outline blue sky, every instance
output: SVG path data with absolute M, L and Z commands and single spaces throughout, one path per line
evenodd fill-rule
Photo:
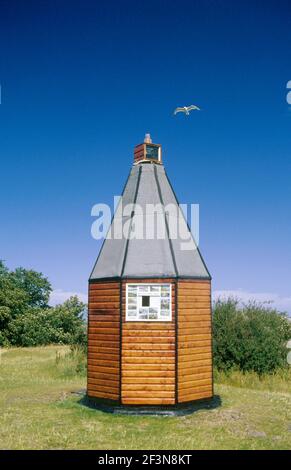
M 73 292 L 86 294 L 88 277 L 101 244 L 91 238 L 91 207 L 98 202 L 112 203 L 113 196 L 120 193 L 132 163 L 133 146 L 141 142 L 146 131 L 150 132 L 155 142 L 162 143 L 165 167 L 181 203 L 200 203 L 200 247 L 213 278 L 214 292 L 239 292 L 244 299 L 252 295 L 262 300 L 269 299 L 291 312 L 291 252 L 290 248 L 291 232 L 291 111 L 286 100 L 286 84 L 291 78 L 291 7 L 288 1 L 133 1 L 37 1 L 23 2 L 2 0 L 0 22 L 1 55 L 0 60 L 1 103 L 0 110 L 1 206 L 0 255 L 11 269 L 20 265 L 42 271 L 49 277 L 55 290 L 54 302 Z M 171 115 L 176 105 L 198 104 L 202 109 L 187 118 Z

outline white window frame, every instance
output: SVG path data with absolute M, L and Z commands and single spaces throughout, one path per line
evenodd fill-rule
M 172 320 L 172 284 L 170 283 L 146 283 L 142 282 L 144 283 L 127 283 L 126 286 L 126 321 L 129 322 L 171 322 Z M 164 319 L 165 318 L 151 319 L 133 318 L 128 316 L 128 288 L 131 286 L 162 286 L 160 287 L 165 286 L 170 287 L 169 306 L 170 314 L 168 318 Z

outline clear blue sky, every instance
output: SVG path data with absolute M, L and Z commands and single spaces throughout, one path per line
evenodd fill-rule
M 143 140 L 144 132 L 150 132 L 155 142 L 162 143 L 165 167 L 181 203 L 200 203 L 200 247 L 212 275 L 214 290 L 236 291 L 273 294 L 291 306 L 291 151 L 291 112 L 286 101 L 286 84 L 291 78 L 291 6 L 289 1 L 135 1 L 28 1 L 2 0 L 0 22 L 1 57 L 0 70 L 2 101 L 0 108 L 1 207 L 0 256 L 11 269 L 20 265 L 40 270 L 48 276 L 56 290 L 86 293 L 88 277 L 101 244 L 91 238 L 91 206 L 98 202 L 112 203 L 113 195 L 120 194 L 132 162 L 133 146 Z M 203 109 L 187 118 L 171 115 L 176 105 L 198 104 Z

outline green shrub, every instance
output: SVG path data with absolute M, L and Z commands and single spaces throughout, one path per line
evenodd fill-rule
M 77 297 L 72 297 L 64 303 L 53 308 L 42 309 L 38 308 L 32 309 L 23 314 L 18 316 L 10 322 L 8 336 L 11 345 L 24 346 L 32 346 L 54 344 L 86 344 L 86 334 L 85 323 L 82 317 L 85 305 L 79 301 Z
M 231 298 L 226 301 L 219 300 L 214 304 L 213 313 L 213 341 L 214 363 L 218 370 L 225 370 L 238 369 L 242 371 L 254 371 L 260 374 L 269 373 L 283 367 L 287 367 L 286 354 L 287 356 L 286 344 L 287 340 L 291 338 L 291 322 L 285 314 L 266 306 L 251 302 L 240 307 L 239 301 Z

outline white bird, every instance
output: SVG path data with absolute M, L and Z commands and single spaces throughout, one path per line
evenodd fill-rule
M 175 115 L 180 112 L 182 112 L 188 115 L 190 114 L 189 111 L 196 110 L 200 110 L 199 106 L 191 105 L 190 106 L 178 107 L 175 109 L 174 114 Z

